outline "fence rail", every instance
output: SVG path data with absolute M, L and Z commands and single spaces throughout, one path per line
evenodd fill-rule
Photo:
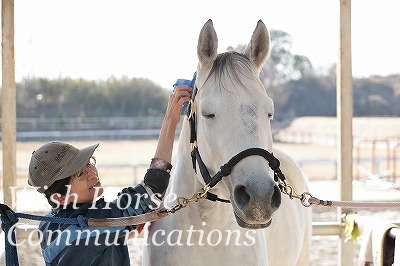
M 163 118 L 164 117 L 103 117 L 85 118 L 80 117 L 76 118 L 18 118 L 16 121 L 17 127 L 17 131 L 23 132 L 26 131 L 42 131 L 67 130 L 71 131 L 90 130 L 105 129 L 103 130 L 122 129 L 153 129 L 160 128 Z
M 16 135 L 17 141 L 29 141 L 64 140 L 96 140 L 133 139 L 154 138 L 158 137 L 163 118 L 161 117 L 116 117 L 106 118 L 48 118 L 44 119 L 26 118 L 21 118 L 17 119 L 17 131 Z M 0 131 L 0 139 L 3 137 Z

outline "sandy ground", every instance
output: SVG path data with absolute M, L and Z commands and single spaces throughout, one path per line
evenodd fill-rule
M 102 183 L 106 186 L 111 185 L 125 185 L 132 184 L 134 175 L 141 178 L 145 170 L 145 167 L 138 168 L 136 172 L 130 167 L 116 169 L 112 169 L 106 166 L 112 164 L 124 164 L 137 163 L 146 165 L 153 156 L 156 144 L 155 140 L 146 140 L 142 141 L 102 141 L 95 154 L 99 167 L 99 172 L 102 179 Z M 274 146 L 283 150 L 297 160 L 304 160 L 317 159 L 321 160 L 337 158 L 337 149 L 332 146 L 304 145 L 296 144 L 286 144 L 278 143 Z M 337 237 L 333 236 L 321 237 L 323 236 L 314 236 L 312 240 L 311 261 L 310 265 L 325 265 L 323 266 L 337 265 Z M 43 143 L 37 142 L 19 142 L 17 145 L 17 163 L 19 170 L 17 184 L 20 187 L 26 187 L 26 176 L 27 166 L 32 151 L 39 147 Z M 335 165 L 331 162 L 318 162 L 313 163 L 304 163 L 303 169 L 311 180 L 332 180 L 335 176 Z M 18 247 L 20 265 L 44 265 L 40 253 L 40 247 L 25 244 Z M 327 222 L 336 221 L 336 210 L 328 209 L 321 207 L 313 207 L 313 221 L 320 221 Z M 367 211 L 363 214 L 400 220 L 396 212 L 390 211 Z M 131 260 L 133 265 L 140 265 L 141 261 L 140 250 L 137 245 L 130 245 Z M 70 142 L 78 147 L 84 147 L 97 142 Z M 358 265 L 356 263 L 358 244 L 356 243 L 355 248 L 354 265 Z M 4 258 L 1 259 L 0 265 L 4 265 Z M 365 167 L 370 167 L 366 162 Z M 369 153 L 366 149 L 365 154 Z

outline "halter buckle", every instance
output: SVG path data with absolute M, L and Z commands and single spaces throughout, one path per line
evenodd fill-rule
M 191 150 L 193 151 L 197 146 L 197 141 L 196 140 L 192 143 L 191 144 Z
M 194 109 L 195 109 L 194 106 L 194 101 L 192 98 L 189 102 L 190 110 L 189 115 L 188 113 L 187 118 L 188 120 L 192 119 L 192 116 L 193 118 L 195 112 Z
M 211 188 L 208 184 L 204 186 L 204 187 L 197 191 L 197 196 L 200 198 L 205 198 L 208 192 Z

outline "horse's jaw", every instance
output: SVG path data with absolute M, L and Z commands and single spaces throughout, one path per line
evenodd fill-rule
M 272 222 L 272 217 L 267 223 L 261 224 L 250 224 L 245 222 L 235 213 L 234 212 L 236 220 L 238 225 L 243 228 L 248 229 L 261 229 L 266 228 L 270 226 Z

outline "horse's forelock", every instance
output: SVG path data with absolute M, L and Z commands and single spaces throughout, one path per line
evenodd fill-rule
M 252 76 L 256 76 L 254 67 L 250 61 L 245 55 L 238 53 L 234 51 L 222 53 L 217 56 L 206 80 L 210 79 L 211 76 L 214 76 L 215 80 L 219 82 L 219 86 L 222 88 L 226 88 L 225 82 L 228 81 L 239 84 L 241 87 L 246 88 L 246 86 L 241 82 L 241 77 L 245 76 L 249 78 Z

